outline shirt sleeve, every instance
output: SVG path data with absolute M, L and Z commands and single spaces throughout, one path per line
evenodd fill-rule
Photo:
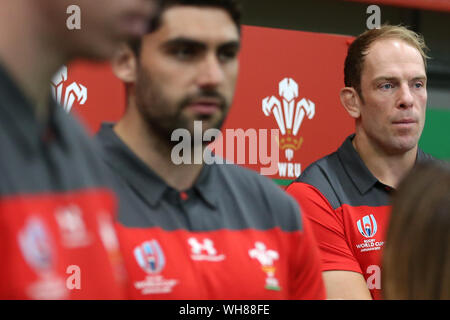
M 295 274 L 292 289 L 293 295 L 293 299 L 308 300 L 322 300 L 326 298 L 326 293 L 321 271 L 321 263 L 318 250 L 317 245 L 307 220 L 303 218 L 303 230 L 300 234 L 300 240 L 292 247 L 297 251 L 294 256 L 298 258 L 293 265 L 295 266 L 292 271 Z
M 301 182 L 295 182 L 288 187 L 286 191 L 299 203 L 302 212 L 307 222 L 311 227 L 319 248 L 322 265 L 322 271 L 340 270 L 357 272 L 362 274 L 360 266 L 348 244 L 345 234 L 344 224 L 340 208 L 334 210 L 326 199 L 319 190 L 312 186 Z
M 2 257 L 2 260 L 0 264 L 0 299 L 6 299 L 7 297 L 6 281 L 5 277 L 7 277 L 5 267 L 8 262 L 9 264 L 9 261 L 5 261 L 5 257 Z M 6 248 L 5 241 L 6 241 L 5 236 L 5 230 L 4 226 L 2 208 L 1 203 L 0 206 L 0 252 L 5 253 Z M 0 196 L 0 200 L 1 202 L 1 198 Z M 6 260 L 10 260 L 8 259 L 6 258 Z

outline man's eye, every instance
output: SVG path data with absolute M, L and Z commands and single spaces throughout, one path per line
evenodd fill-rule
M 383 84 L 379 87 L 384 90 L 388 90 L 393 88 L 393 85 L 390 83 L 387 83 Z
M 417 82 L 414 84 L 415 88 L 420 88 L 424 87 L 424 84 L 421 82 Z
M 188 47 L 184 47 L 180 48 L 177 48 L 172 50 L 172 53 L 177 59 L 184 60 L 190 59 L 194 57 L 196 53 L 196 50 L 192 48 Z
M 223 50 L 218 53 L 218 58 L 219 56 L 220 61 L 225 62 L 235 59 L 237 56 L 237 50 L 230 49 L 228 50 Z

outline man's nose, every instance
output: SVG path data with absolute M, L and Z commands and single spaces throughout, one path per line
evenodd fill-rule
M 410 86 L 407 84 L 402 84 L 400 87 L 399 91 L 399 95 L 398 106 L 402 108 L 409 108 L 413 106 L 414 102 L 414 98 L 412 94 Z
M 224 76 L 224 71 L 220 62 L 216 56 L 211 54 L 211 55 L 206 56 L 204 61 L 202 62 L 198 77 L 198 83 L 200 87 L 216 87 L 221 84 L 224 80 L 225 74 Z

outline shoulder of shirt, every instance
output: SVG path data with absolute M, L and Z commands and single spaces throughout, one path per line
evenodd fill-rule
M 292 201 L 291 197 L 286 194 L 275 182 L 265 176 L 261 175 L 254 171 L 235 164 L 224 164 L 222 165 L 216 165 L 220 174 L 222 179 L 226 179 L 231 181 L 235 184 L 237 188 L 242 189 L 241 191 L 245 193 L 261 193 L 270 194 L 274 200 L 281 200 Z
M 87 128 L 83 126 L 81 122 L 76 118 L 62 110 L 62 107 L 60 111 L 59 110 L 60 115 L 59 119 L 63 122 L 63 124 L 70 134 L 71 139 L 70 143 L 78 143 L 78 147 L 84 149 L 84 153 L 90 152 L 92 154 L 85 154 L 86 157 L 92 158 L 97 161 L 101 162 L 103 151 L 99 140 L 93 138 L 93 136 L 89 133 Z
M 294 188 L 296 184 L 301 183 L 312 186 L 320 192 L 328 201 L 333 208 L 338 208 L 340 204 L 339 198 L 335 190 L 341 190 L 343 186 L 340 186 L 343 174 L 345 174 L 345 170 L 340 162 L 337 151 L 330 154 L 310 164 L 295 181 L 290 184 L 287 189 Z
M 261 206 L 271 214 L 278 222 L 277 224 L 283 229 L 295 230 L 298 225 L 301 229 L 301 214 L 299 206 L 295 200 L 274 182 L 270 179 L 252 170 L 233 164 L 226 164 L 220 165 L 216 164 L 218 174 L 217 179 L 222 180 L 218 183 L 226 183 L 234 193 L 249 203 L 256 203 Z
M 63 129 L 68 137 L 71 148 L 76 148 L 73 154 L 80 158 L 80 161 L 87 161 L 85 166 L 89 166 L 90 171 L 96 175 L 98 180 L 110 184 L 109 174 L 107 174 L 102 158 L 103 151 L 98 140 L 93 138 L 79 120 L 72 115 L 67 113 L 61 108 L 58 111 L 58 119 L 61 123 L 59 125 L 65 127 Z
M 78 139 L 89 141 L 91 140 L 86 130 L 79 121 L 79 120 L 73 116 L 75 115 L 69 114 L 65 111 L 60 106 L 56 106 L 54 112 L 56 112 L 58 120 L 62 123 L 58 124 L 62 126 L 69 132 L 72 137 L 76 137 Z M 90 142 L 87 143 L 90 144 Z

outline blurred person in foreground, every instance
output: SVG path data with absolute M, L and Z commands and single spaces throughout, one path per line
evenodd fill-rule
M 117 124 L 104 124 L 97 137 L 104 150 L 104 159 L 112 174 L 121 180 L 116 189 L 122 203 L 117 226 L 119 238 L 129 276 L 128 293 L 134 299 L 323 299 L 325 295 L 317 249 L 309 227 L 302 219 L 297 203 L 270 180 L 254 172 L 235 165 L 221 163 L 217 157 L 213 163 L 193 163 L 191 158 L 177 165 L 173 156 L 174 147 L 180 143 L 172 138 L 177 129 L 190 137 L 200 133 L 202 137 L 207 129 L 220 128 L 229 110 L 234 94 L 239 67 L 238 58 L 240 47 L 240 10 L 235 0 L 175 0 L 166 2 L 152 24 L 153 28 L 140 42 L 119 52 L 113 62 L 113 71 L 127 86 L 127 104 L 125 114 Z M 203 154 L 209 142 L 188 143 L 190 155 L 199 151 Z M 195 121 L 201 125 L 200 130 L 195 127 Z
M 427 99 L 426 48 L 423 37 L 401 26 L 384 25 L 379 29 L 369 30 L 358 36 L 349 47 L 344 67 L 345 86 L 340 92 L 341 103 L 355 122 L 355 133 L 348 137 L 337 151 L 313 163 L 287 188 L 287 192 L 296 198 L 313 227 L 314 233 L 320 247 L 325 285 L 329 299 L 381 299 L 381 256 L 390 214 L 390 195 L 404 176 L 418 163 L 432 159 L 417 146 L 424 126 Z
M 108 187 L 108 177 L 102 173 L 102 165 L 96 156 L 97 150 L 80 125 L 52 100 L 50 86 L 52 75 L 72 58 L 108 59 L 120 43 L 142 35 L 147 30 L 147 22 L 155 4 L 148 0 L 13 0 L 0 1 L 0 246 L 2 254 L 0 269 L 0 299 L 116 299 L 124 296 L 119 280 L 121 267 L 121 262 L 114 230 L 112 226 L 113 216 L 116 212 L 115 198 Z M 68 7 L 76 4 L 81 11 L 81 30 L 69 30 L 66 24 Z
M 390 222 L 388 229 L 383 257 L 382 283 L 383 297 L 387 299 L 405 299 L 410 300 L 441 299 L 450 300 L 450 164 L 434 162 L 423 165 L 419 165 L 403 180 L 393 198 Z

